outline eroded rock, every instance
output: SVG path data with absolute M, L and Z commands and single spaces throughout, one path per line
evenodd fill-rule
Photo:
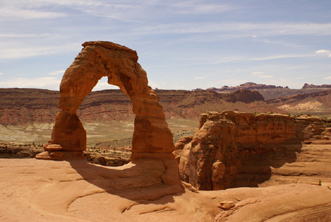
M 269 180 L 273 171 L 287 163 L 291 163 L 296 161 L 298 153 L 302 151 L 302 142 L 307 141 L 311 142 L 321 137 L 323 131 L 326 138 L 329 132 L 325 130 L 325 122 L 320 119 L 315 117 L 297 118 L 287 115 L 275 114 L 262 114 L 256 115 L 249 113 L 242 113 L 230 111 L 220 113 L 214 112 L 201 115 L 199 125 L 191 141 L 184 145 L 183 140 L 177 144 L 180 154 L 177 154 L 179 159 L 180 176 L 182 180 L 190 183 L 197 188 L 201 190 L 214 190 L 245 186 L 255 186 Z M 288 169 L 282 174 L 292 174 L 296 176 L 301 172 L 290 171 Z
M 174 149 L 173 138 L 166 122 L 162 107 L 159 103 L 157 95 L 148 85 L 147 75 L 138 62 L 137 52 L 124 46 L 109 42 L 96 41 L 84 43 L 82 51 L 71 65 L 66 71 L 61 81 L 58 108 L 62 110 L 57 116 L 51 139 L 45 146 L 45 151 L 56 151 L 71 152 L 84 151 L 86 148 L 86 132 L 78 117 L 76 112 L 82 102 L 101 78 L 107 76 L 109 84 L 118 86 L 130 99 L 132 103 L 135 115 L 135 121 L 132 145 L 132 152 L 137 153 L 171 153 Z M 45 154 L 37 156 L 37 158 L 45 158 Z M 52 149 L 56 146 L 56 150 Z
M 37 159 L 58 160 L 63 160 L 75 158 L 84 158 L 83 152 L 86 148 L 86 132 L 77 114 L 77 110 L 84 99 L 102 77 L 108 77 L 108 83 L 117 86 L 130 98 L 135 116 L 132 146 L 131 168 L 128 171 L 132 172 L 139 167 L 145 169 L 152 168 L 148 163 L 155 162 L 159 167 L 156 175 L 152 169 L 149 173 L 141 175 L 142 180 L 144 184 L 134 184 L 134 177 L 126 178 L 123 182 L 124 186 L 123 190 L 128 189 L 140 188 L 146 186 L 159 186 L 163 185 L 171 188 L 166 192 L 175 193 L 182 191 L 178 173 L 178 166 L 176 162 L 175 157 L 172 153 L 174 151 L 173 136 L 166 123 L 164 114 L 157 95 L 148 85 L 147 75 L 138 62 L 137 52 L 126 47 L 110 42 L 95 41 L 93 42 L 84 42 L 82 51 L 75 60 L 65 72 L 60 85 L 60 93 L 58 107 L 61 110 L 57 116 L 50 141 L 43 147 L 46 151 L 36 156 Z M 103 157 L 96 159 L 100 164 L 107 165 L 107 160 Z M 114 181 L 110 179 L 110 184 Z M 128 165 L 123 167 L 127 169 Z

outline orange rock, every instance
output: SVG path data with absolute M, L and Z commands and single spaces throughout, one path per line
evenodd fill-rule
M 118 86 L 130 99 L 132 103 L 135 116 L 134 129 L 132 145 L 132 152 L 137 153 L 171 153 L 175 148 L 173 142 L 172 134 L 166 122 L 162 107 L 156 94 L 148 85 L 147 75 L 138 62 L 137 52 L 126 47 L 110 42 L 98 41 L 84 42 L 82 51 L 75 60 L 65 72 L 60 85 L 60 94 L 58 106 L 62 111 L 58 114 L 53 131 L 51 140 L 45 146 L 46 150 L 57 144 L 57 150 L 69 152 L 76 151 L 84 151 L 86 148 L 86 132 L 77 115 L 76 112 L 82 102 L 101 78 L 107 76 L 109 84 Z
M 275 170 L 286 163 L 291 163 L 296 161 L 298 154 L 302 152 L 303 147 L 302 142 L 308 140 L 314 140 L 318 139 L 325 128 L 325 122 L 318 118 L 313 117 L 305 118 L 295 118 L 287 115 L 275 114 L 263 114 L 255 115 L 248 113 L 242 113 L 230 111 L 226 111 L 221 113 L 215 112 L 210 112 L 207 114 L 201 114 L 198 128 L 194 134 L 192 140 L 183 145 L 183 140 L 177 145 L 183 150 L 178 154 L 180 175 L 182 180 L 190 183 L 195 187 L 201 190 L 215 190 L 243 186 L 256 186 L 269 180 Z M 297 175 L 302 173 L 300 172 L 290 171 L 286 167 L 286 172 L 291 175 Z M 311 168 L 315 175 L 315 169 Z M 323 135 L 328 133 L 326 130 Z M 327 175 L 322 174 L 323 178 Z

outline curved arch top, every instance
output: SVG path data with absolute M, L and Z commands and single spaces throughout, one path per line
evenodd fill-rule
M 84 151 L 86 148 L 86 132 L 77 115 L 76 112 L 86 96 L 91 92 L 93 88 L 102 77 L 108 77 L 108 83 L 119 87 L 130 99 L 132 103 L 135 115 L 132 149 L 132 153 L 171 153 L 174 149 L 173 138 L 166 122 L 162 107 L 155 92 L 148 85 L 147 75 L 138 62 L 137 52 L 126 47 L 111 42 L 99 41 L 92 41 L 83 43 L 83 48 L 81 52 L 70 66 L 64 73 L 60 86 L 60 94 L 58 108 L 62 110 L 57 116 L 53 130 L 51 139 L 45 146 L 45 150 L 50 151 Z

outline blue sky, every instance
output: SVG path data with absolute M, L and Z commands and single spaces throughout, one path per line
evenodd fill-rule
M 81 44 L 86 41 L 99 40 L 116 42 L 138 51 L 139 62 L 147 72 L 150 84 L 153 88 L 172 89 L 188 89 L 233 86 L 250 81 L 260 83 L 301 88 L 304 83 L 321 84 L 331 84 L 331 0 L 234 0 L 230 1 L 212 0 L 161 1 L 157 0 L 123 0 L 119 1 L 105 0 L 0 0 L 0 88 L 18 87 L 23 88 L 40 88 L 57 90 L 64 71 L 73 61 L 82 48 Z M 95 89 L 111 88 L 103 78 Z

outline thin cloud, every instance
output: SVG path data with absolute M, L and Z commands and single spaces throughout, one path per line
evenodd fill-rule
M 10 80 L 2 82 L 0 82 L 0 88 L 16 88 L 14 87 L 21 88 L 38 88 L 49 89 L 58 90 L 60 83 L 61 79 L 56 77 L 42 77 L 40 78 L 17 78 Z
M 195 77 L 193 78 L 198 80 L 199 79 L 204 79 L 208 76 L 203 76 L 199 77 Z
M 56 18 L 65 17 L 69 16 L 65 13 L 59 12 L 53 12 L 43 11 L 31 9 L 24 9 L 12 7 L 5 7 L 0 9 L 0 17 L 10 18 L 21 19 L 51 19 Z
M 315 55 L 309 54 L 289 54 L 287 55 L 279 55 L 264 57 L 250 59 L 250 60 L 254 61 L 258 61 L 271 60 L 276 59 L 293 58 L 298 58 L 311 57 Z
M 247 37 L 251 37 L 252 35 L 248 33 L 255 32 L 257 36 L 272 36 L 295 35 L 331 35 L 331 23 L 322 24 L 312 23 L 295 23 L 291 24 L 283 23 L 256 23 L 220 22 L 189 22 L 185 23 L 179 23 L 163 24 L 159 25 L 136 28 L 135 31 L 139 34 L 173 34 L 206 33 L 226 33 L 230 32 L 232 33 L 244 35 Z M 279 30 L 280 28 L 287 29 L 280 33 Z
M 167 85 L 167 82 L 156 82 L 150 79 L 149 78 L 148 85 L 155 89 L 156 88 L 161 88 Z
M 257 75 L 258 78 L 264 78 L 262 79 L 269 78 L 273 78 L 273 76 L 271 75 Z
M 271 75 L 265 75 L 264 72 L 252 72 L 251 74 L 259 78 L 264 78 L 262 79 L 269 78 L 273 78 L 273 76 Z
M 0 75 L 3 75 L 3 73 L 0 73 Z
M 65 71 L 66 70 L 58 70 L 60 71 L 54 71 L 47 74 L 49 75 L 63 75 Z
M 78 44 L 68 44 L 70 45 L 60 46 L 50 46 L 52 47 L 47 46 L 43 47 L 44 46 L 26 47 L 10 47 L 6 49 L 3 49 L 0 55 L 0 59 L 13 59 L 24 58 L 33 57 L 37 56 L 50 55 L 68 52 L 73 51 L 77 51 L 78 47 Z
M 226 85 L 229 86 L 236 86 L 243 83 L 248 82 L 250 81 L 246 79 L 227 79 L 217 82 L 213 82 L 210 86 L 218 87 Z
M 42 33 L 40 34 L 0 34 L 0 38 L 39 38 L 49 37 L 53 36 L 49 33 Z
M 327 76 L 329 77 L 325 77 L 324 80 L 331 80 L 331 76 Z
M 286 42 L 282 41 L 272 41 L 268 39 L 265 39 L 261 40 L 265 43 L 270 44 L 275 44 L 285 46 L 296 47 L 300 47 L 300 45 Z
M 318 50 L 314 53 L 321 54 L 330 53 L 330 51 L 329 50 L 321 49 L 323 50 Z
M 209 14 L 218 13 L 218 14 L 222 12 L 228 11 L 233 9 L 234 8 L 228 5 L 216 4 L 198 4 L 190 2 L 179 2 L 179 3 L 171 5 L 169 5 L 174 12 L 174 13 L 179 14 Z

